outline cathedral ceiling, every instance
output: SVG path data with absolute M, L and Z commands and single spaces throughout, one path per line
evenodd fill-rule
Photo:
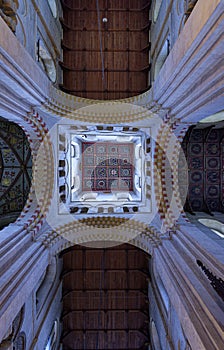
M 32 164 L 31 153 L 26 136 L 21 128 L 16 124 L 0 119 L 0 214 L 1 216 L 0 225 L 9 224 L 10 220 L 14 222 L 16 217 L 12 214 L 14 213 L 17 217 L 22 210 L 28 196 L 31 183 L 32 171 Z
M 63 14 L 63 18 L 61 22 L 64 30 L 64 34 L 62 43 L 63 53 L 63 62 L 60 63 L 63 70 L 63 84 L 61 87 L 63 91 L 78 96 L 95 99 L 119 99 L 134 96 L 144 92 L 149 88 L 148 80 L 150 67 L 149 60 L 149 28 L 150 30 L 149 11 L 152 2 L 148 0 L 133 0 L 128 2 L 121 0 L 104 0 L 94 2 L 88 1 L 80 1 L 62 0 Z
M 63 284 L 63 314 L 62 316 L 63 328 L 62 340 L 64 349 L 147 349 L 147 344 L 149 340 L 148 309 L 147 295 L 148 291 L 148 270 L 149 256 L 137 248 L 127 244 L 122 244 L 113 248 L 103 249 L 95 249 L 78 246 L 73 247 L 62 253 L 63 261 L 63 272 L 62 276 Z
M 205 212 L 210 213 L 218 211 L 223 212 L 224 210 L 224 200 L 223 195 L 224 191 L 223 174 L 222 170 L 224 162 L 224 127 L 218 128 L 208 124 L 209 126 L 201 128 L 199 126 L 190 128 L 183 141 L 182 146 L 185 152 L 188 164 L 188 169 L 189 185 L 187 199 L 185 206 L 185 210 L 191 213 L 196 212 Z

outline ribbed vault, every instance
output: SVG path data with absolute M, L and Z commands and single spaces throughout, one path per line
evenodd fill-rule
M 21 127 L 14 123 L 1 118 L 0 119 L 0 214 L 1 218 L 0 223 L 0 228 L 1 228 L 13 221 L 19 216 L 25 205 L 29 192 L 31 184 L 32 168 L 32 163 L 31 152 L 27 138 Z

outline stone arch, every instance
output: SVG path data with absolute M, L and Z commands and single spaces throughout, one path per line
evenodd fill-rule
M 50 231 L 43 236 L 43 244 L 46 246 L 50 246 L 55 245 L 57 254 L 63 250 L 77 244 L 90 246 L 101 247 L 111 246 L 118 244 L 128 243 L 137 247 L 151 255 L 153 252 L 154 248 L 158 247 L 161 243 L 160 232 L 153 227 L 132 219 L 113 217 L 105 217 L 86 218 L 75 221 L 60 227 L 57 231 Z M 113 234 L 113 231 L 120 232 Z

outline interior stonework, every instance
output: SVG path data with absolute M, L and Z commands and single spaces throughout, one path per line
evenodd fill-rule
M 15 350 L 141 349 L 146 350 L 224 350 L 224 288 L 223 194 L 224 60 L 223 28 L 224 24 L 224 0 L 203 1 L 119 0 L 82 1 L 64 0 L 10 0 L 0 2 L 0 117 L 4 119 L 0 132 L 0 211 L 4 206 L 4 215 L 0 215 L 0 349 Z M 14 153 L 11 159 L 9 175 L 7 165 L 10 146 Z M 10 189 L 9 176 L 16 187 Z

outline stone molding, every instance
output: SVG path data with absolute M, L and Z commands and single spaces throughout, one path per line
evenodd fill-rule
M 224 339 L 221 335 L 223 332 L 223 318 L 224 310 L 220 308 L 216 295 L 211 286 L 202 281 L 202 276 L 200 277 L 200 270 L 195 268 L 197 263 L 192 261 L 192 257 L 184 246 L 182 248 L 177 242 L 166 240 L 160 248 L 155 251 L 154 262 L 162 280 L 165 288 L 174 307 L 177 313 L 187 339 L 193 349 L 213 349 L 219 350 L 223 347 Z
M 178 38 L 160 72 L 153 89 L 154 98 L 165 108 L 170 109 L 170 114 L 179 119 L 189 120 L 193 113 L 196 122 L 206 115 L 212 114 L 221 109 L 221 97 L 223 93 L 223 86 L 222 82 L 224 77 L 223 60 L 223 20 L 224 6 L 223 1 L 218 0 L 204 3 L 204 1 L 199 0 Z M 199 22 L 198 18 L 202 19 Z

